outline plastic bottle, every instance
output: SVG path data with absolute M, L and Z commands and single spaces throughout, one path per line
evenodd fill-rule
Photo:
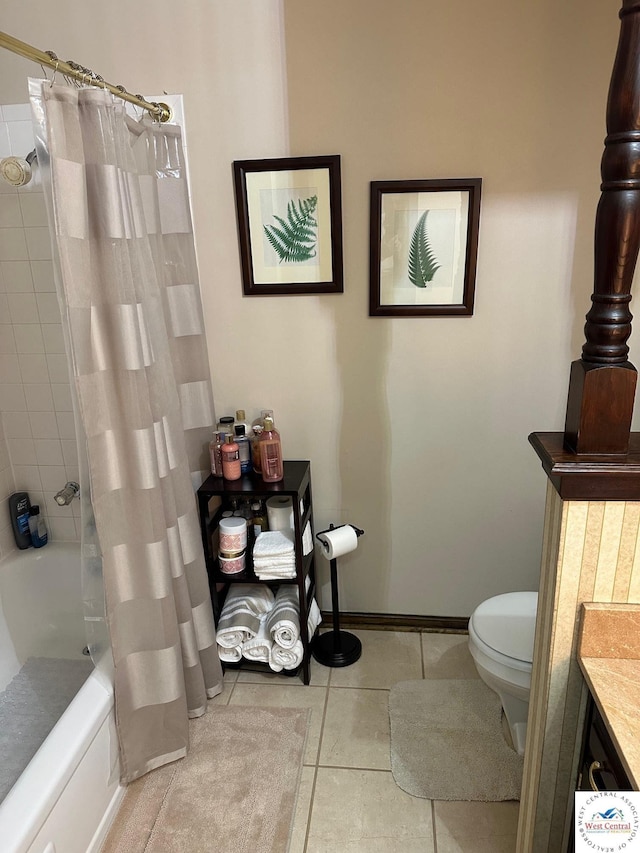
M 47 544 L 48 539 L 48 535 L 44 519 L 40 514 L 40 510 L 39 505 L 31 505 L 29 513 L 28 525 L 31 537 L 33 547 L 38 548 Z
M 268 416 L 265 419 L 265 427 L 259 441 L 261 472 L 262 477 L 265 482 L 276 482 L 282 480 L 284 475 L 283 460 L 281 442 L 279 433 L 275 428 L 272 418 Z
M 251 445 L 248 437 L 245 433 L 245 428 L 244 424 L 236 422 L 234 426 L 235 434 L 235 440 L 239 448 L 239 455 L 241 467 L 241 473 L 246 474 L 250 473 L 252 468 L 251 455 Z
M 253 425 L 252 430 L 253 436 L 251 440 L 251 446 L 253 470 L 257 473 L 261 473 L 260 454 L 259 443 L 260 437 L 264 429 L 263 425 Z
M 241 468 L 238 445 L 235 441 L 233 435 L 226 435 L 226 443 L 222 446 L 221 450 L 223 477 L 228 480 L 232 481 L 240 479 L 241 475 Z
M 221 449 L 225 442 L 225 433 L 216 431 L 209 445 L 210 458 L 211 462 L 211 474 L 219 478 L 223 476 L 222 464 Z
M 252 502 L 251 506 L 252 514 L 252 524 L 254 536 L 256 539 L 259 534 L 268 530 L 268 524 L 266 508 L 261 500 Z
M 235 421 L 234 426 L 239 425 L 243 425 L 245 428 L 244 434 L 248 437 L 252 436 L 251 435 L 251 424 L 247 423 L 245 411 L 241 409 L 236 411 L 235 416 Z
M 31 539 L 29 529 L 29 519 L 30 501 L 27 492 L 19 492 L 12 494 L 9 498 L 9 508 L 15 541 L 18 548 L 23 550 L 31 546 Z
M 252 423 L 252 427 L 259 426 L 264 428 L 264 422 L 266 417 L 270 417 L 273 419 L 274 413 L 272 409 L 262 409 L 259 417 L 255 419 Z
M 226 416 L 219 419 L 217 426 L 217 431 L 223 431 L 227 435 L 229 434 L 234 435 L 234 418 L 230 416 Z

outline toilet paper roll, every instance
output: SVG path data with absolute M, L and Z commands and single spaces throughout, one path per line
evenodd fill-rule
M 323 555 L 329 560 L 334 559 L 350 552 L 357 548 L 357 535 L 355 529 L 350 525 L 345 525 L 316 535 L 322 546 Z
M 274 530 L 285 531 L 292 530 L 294 526 L 292 500 L 291 496 L 275 496 L 268 499 L 266 504 L 269 529 Z

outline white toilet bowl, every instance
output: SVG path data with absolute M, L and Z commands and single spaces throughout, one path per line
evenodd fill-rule
M 515 592 L 496 596 L 485 601 L 476 608 L 469 621 L 469 648 L 480 677 L 500 698 L 505 714 L 514 747 L 519 754 L 524 754 L 529 700 L 537 603 L 538 594 L 534 592 Z

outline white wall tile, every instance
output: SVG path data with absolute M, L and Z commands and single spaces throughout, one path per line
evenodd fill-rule
M 36 300 L 40 322 L 43 324 L 50 324 L 61 323 L 61 317 L 60 310 L 56 293 L 45 292 L 36 294 Z
M 32 272 L 34 288 L 35 292 L 55 292 L 55 284 L 53 268 L 53 264 L 51 260 L 32 260 L 30 263 Z
M 43 466 L 40 472 L 40 476 L 42 483 L 42 487 L 45 492 L 54 494 L 63 488 L 67 481 L 66 470 L 64 466 L 59 466 L 50 465 Z
M 26 227 L 48 227 L 47 212 L 43 192 L 33 192 L 29 194 L 18 194 L 22 217 L 22 224 Z
M 29 261 L 25 260 L 23 261 L 0 261 L 0 270 L 4 283 L 4 292 L 11 293 L 24 293 L 33 292 L 34 288 L 31 266 Z
M 21 211 L 18 196 L 16 195 L 3 194 L 0 198 L 0 227 L 5 228 L 20 228 L 23 224 L 21 215 Z
M 59 384 L 52 384 L 51 387 L 54 404 L 54 408 L 56 412 L 63 411 L 72 412 L 73 408 L 70 385 L 67 383 L 61 383 Z
M 51 353 L 46 355 L 49 377 L 51 383 L 69 383 L 69 368 L 67 358 L 65 354 L 55 354 Z
M 7 293 L 7 297 L 10 316 L 14 324 L 39 324 L 39 319 L 35 293 L 32 292 L 28 293 Z
M 28 412 L 3 412 L 2 419 L 6 438 L 22 438 L 31 437 L 31 427 Z
M 35 451 L 37 464 L 41 466 L 52 465 L 58 466 L 64 463 L 63 453 L 61 443 L 59 439 L 34 439 Z
M 76 439 L 75 420 L 73 412 L 57 412 L 56 415 L 58 434 L 61 439 Z
M 73 516 L 73 514 L 70 506 L 59 506 L 54 499 L 54 495 L 64 487 L 66 480 L 60 483 L 54 490 L 45 491 L 45 502 L 46 514 L 50 517 L 67 518 L 67 519 Z
M 19 383 L 21 379 L 18 362 L 18 356 L 15 354 L 2 354 L 0 357 L 0 384 L 6 384 Z
M 49 412 L 29 412 L 28 417 L 30 426 L 31 434 L 34 439 L 59 439 L 58 423 L 55 417 L 55 413 Z
M 29 227 L 24 230 L 29 260 L 38 260 L 51 259 L 52 255 L 51 241 L 48 227 Z
M 14 439 L 7 439 L 7 443 L 13 465 L 17 466 L 22 465 L 27 466 L 36 464 L 35 447 L 33 439 L 29 438 L 16 438 Z
M 3 105 L 2 110 L 3 120 L 8 123 L 20 121 L 31 121 L 31 107 L 29 103 L 22 104 Z
M 75 522 L 72 516 L 67 518 L 50 518 L 50 534 L 52 540 L 75 541 L 77 537 Z
M 41 327 L 45 350 L 48 353 L 65 353 L 64 341 L 61 323 L 56 324 L 43 324 Z
M 22 381 L 24 384 L 45 383 L 49 383 L 49 376 L 46 356 L 39 353 L 37 354 L 19 354 L 18 359 Z
M 3 412 L 8 411 L 26 411 L 26 401 L 23 384 L 4 384 L 0 386 L 0 404 Z
M 62 447 L 63 458 L 65 465 L 72 465 L 77 463 L 78 458 L 77 443 L 74 437 L 73 439 L 61 439 L 60 443 Z
M 8 123 L 9 136 L 11 147 L 12 155 L 24 158 L 33 150 L 35 144 L 30 114 L 26 120 L 10 121 Z
M 6 293 L 0 291 L 0 325 L 11 325 L 11 320 L 9 315 L 8 302 Z
M 0 228 L 0 260 L 29 260 L 25 232 L 23 228 Z
M 0 158 L 8 157 L 11 153 L 11 148 L 7 123 L 4 121 L 0 123 Z M 1 184 L 6 185 L 6 181 L 0 181 Z
M 16 349 L 15 338 L 12 325 L 0 325 L 0 353 L 15 353 Z
M 16 344 L 17 353 L 45 353 L 45 348 L 42 327 L 38 324 L 14 324 L 14 332 Z
M 54 408 L 53 397 L 51 387 L 48 383 L 39 383 L 37 384 L 30 384 L 24 385 L 24 392 L 28 412 L 53 412 Z
M 21 491 L 43 491 L 42 486 L 39 469 L 35 464 L 35 458 L 31 460 L 31 464 L 25 465 L 20 465 L 14 464 L 14 469 L 16 490 Z

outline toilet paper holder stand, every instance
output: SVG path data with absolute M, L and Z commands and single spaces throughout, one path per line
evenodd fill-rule
M 362 646 L 360 640 L 352 634 L 340 629 L 340 622 L 337 571 L 337 559 L 333 557 L 330 561 L 332 604 L 333 624 L 333 630 L 324 634 L 316 636 L 311 645 L 312 656 L 321 664 L 330 667 L 342 667 L 350 665 L 360 658 L 362 651 Z M 364 535 L 364 531 L 351 524 L 338 526 L 349 526 L 354 529 L 358 538 Z M 316 534 L 318 540 L 321 535 L 337 528 L 331 523 L 329 528 Z

